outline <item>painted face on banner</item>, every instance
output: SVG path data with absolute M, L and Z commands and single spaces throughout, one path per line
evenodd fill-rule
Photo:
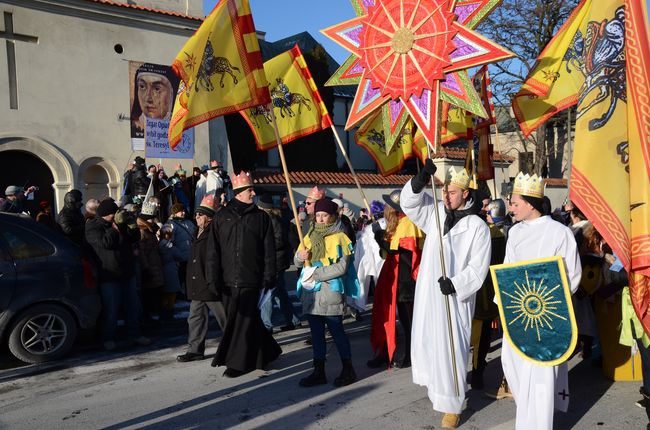
M 137 95 L 140 106 L 145 116 L 154 119 L 167 119 L 171 113 L 172 108 L 173 92 L 172 86 L 167 77 L 154 73 L 142 73 L 138 76 L 137 85 Z

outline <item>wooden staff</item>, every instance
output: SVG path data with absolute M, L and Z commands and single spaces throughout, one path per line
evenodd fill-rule
M 300 226 L 297 208 L 294 197 L 285 157 L 278 127 L 273 107 L 271 106 L 270 112 L 278 149 L 289 196 L 292 210 L 294 217 L 298 235 L 300 242 L 300 247 L 304 248 L 304 239 L 301 227 Z
M 364 202 L 365 206 L 368 211 L 369 216 L 372 216 L 372 212 L 369 204 L 365 194 L 362 188 L 352 164 L 343 145 L 337 132 L 334 125 L 331 125 L 331 129 L 337 142 L 340 149 L 352 174 L 355 181 L 357 187 L 361 195 Z
M 449 295 L 445 295 L 446 303 L 446 311 L 448 326 L 449 345 L 452 365 L 453 369 L 454 383 L 456 397 L 460 397 L 460 392 L 455 353 L 455 342 L 454 338 Z M 442 270 L 442 277 L 447 278 L 447 273 L 446 269 L 443 245 L 443 231 L 441 227 L 440 217 L 437 197 L 435 187 L 435 177 L 431 174 L 431 182 L 434 205 L 434 210 L 437 228 L 438 232 L 440 265 Z M 438 102 L 437 125 L 433 150 L 437 151 L 441 140 L 442 102 L 439 98 Z M 427 138 L 427 147 L 428 157 L 433 160 L 432 156 L 433 154 L 431 144 Z M 438 97 L 440 89 L 440 81 L 436 81 Z

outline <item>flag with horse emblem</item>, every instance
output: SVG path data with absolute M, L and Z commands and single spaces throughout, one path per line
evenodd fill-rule
M 387 155 L 386 150 L 385 132 L 383 125 L 383 120 L 381 110 L 366 120 L 355 134 L 355 140 L 357 144 L 365 149 L 369 153 L 376 163 L 382 175 L 387 176 L 397 173 L 402 169 L 405 161 L 413 156 L 413 130 L 414 126 L 413 121 L 409 119 L 400 133 L 399 137 L 391 148 Z
M 300 49 L 297 45 L 291 49 L 265 62 L 264 67 L 267 78 L 270 83 L 271 103 L 267 105 L 261 105 L 240 112 L 249 125 L 254 135 L 259 150 L 267 150 L 277 146 L 277 141 L 272 123 L 271 108 L 275 116 L 281 142 L 286 144 L 296 139 L 322 130 L 331 126 L 332 122 Z
M 183 131 L 213 118 L 270 102 L 267 82 L 264 72 L 259 44 L 248 0 L 221 0 L 195 33 L 186 43 L 175 58 L 172 67 L 181 80 L 178 95 L 175 102 L 169 130 L 169 142 L 173 150 L 180 141 Z
M 578 336 L 570 289 L 562 257 L 556 256 L 547 258 L 490 266 L 500 317 L 505 337 L 515 352 L 525 359 L 538 365 L 551 366 L 558 365 L 568 360 L 576 345 Z

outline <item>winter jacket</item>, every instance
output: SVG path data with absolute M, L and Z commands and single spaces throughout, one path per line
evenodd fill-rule
M 138 260 L 140 264 L 141 278 L 141 288 L 156 288 L 163 287 L 164 283 L 163 270 L 161 259 L 158 248 L 158 241 L 152 228 L 148 226 L 144 226 L 138 218 L 138 223 L 140 230 L 141 237 L 138 243 Z
M 85 236 L 85 227 L 86 221 L 80 209 L 76 207 L 74 202 L 67 201 L 66 199 L 65 205 L 59 213 L 57 222 L 62 232 L 72 241 L 80 245 L 82 244 Z
M 158 247 L 163 269 L 164 284 L 163 291 L 169 293 L 177 293 L 182 292 L 178 269 L 178 262 L 182 260 L 182 255 L 179 249 L 171 241 L 163 239 L 158 243 Z
M 174 233 L 172 241 L 173 241 L 173 245 L 177 250 L 180 257 L 179 261 L 187 262 L 190 258 L 191 246 L 194 237 L 196 233 L 196 227 L 190 220 L 172 218 L 167 223 L 172 229 Z
M 303 290 L 300 297 L 302 304 L 303 314 L 330 316 L 338 316 L 344 314 L 345 304 L 345 296 L 339 292 L 332 291 L 328 281 L 333 279 L 342 278 L 346 273 L 349 261 L 349 256 L 342 255 L 337 262 L 327 266 L 317 268 L 314 274 L 314 280 L 320 283 L 320 291 L 315 291 Z M 300 260 L 297 256 L 294 259 L 294 263 L 298 268 L 303 267 L 304 261 Z
M 209 225 L 199 236 L 195 238 L 191 246 L 191 252 L 190 259 L 187 264 L 186 285 L 186 293 L 188 300 L 203 301 L 218 301 L 222 300 L 216 294 L 217 289 L 216 285 L 209 285 L 207 281 L 207 258 L 212 225 Z
M 146 170 L 142 167 L 131 172 L 130 181 L 130 187 L 131 191 L 134 196 L 141 195 L 146 195 L 151 180 L 148 178 Z
M 217 213 L 212 223 L 210 242 L 208 249 L 208 283 L 219 288 L 224 285 L 233 288 L 273 288 L 275 283 L 276 269 L 276 260 L 273 230 L 270 218 L 267 214 L 253 204 L 246 204 L 234 199 Z
M 289 259 L 291 254 L 290 246 L 288 240 L 288 234 L 287 229 L 278 216 L 269 214 L 271 220 L 273 231 L 276 256 L 276 269 L 278 273 L 283 272 L 290 267 L 290 263 Z
M 138 229 L 130 229 L 125 226 L 120 228 L 120 231 L 114 229 L 111 222 L 105 221 L 102 217 L 98 217 L 91 220 L 86 224 L 85 233 L 85 237 L 87 242 L 93 250 L 99 266 L 99 282 L 106 282 L 123 281 L 129 278 L 135 274 L 135 258 L 133 250 L 133 244 L 137 242 L 140 236 Z

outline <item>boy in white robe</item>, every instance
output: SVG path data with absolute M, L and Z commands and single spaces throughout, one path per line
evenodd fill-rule
M 571 229 L 550 218 L 550 204 L 544 202 L 542 180 L 535 175 L 531 177 L 520 173 L 516 178 L 510 202 L 510 210 L 518 223 L 509 230 L 504 263 L 509 263 L 554 256 L 563 256 L 572 294 L 576 291 L 579 285 L 581 276 L 581 267 L 575 240 Z M 568 368 L 566 363 L 556 366 L 542 366 L 526 360 L 517 354 L 504 338 L 501 357 L 504 373 L 517 405 L 516 430 L 549 430 L 553 428 L 554 407 L 566 412 L 569 400 L 568 377 Z
M 453 167 L 449 170 L 443 191 L 443 203 L 439 204 L 440 219 L 444 229 L 442 238 L 447 278 L 443 278 L 439 247 L 440 232 L 435 219 L 433 197 L 423 191 L 437 167 L 428 159 L 423 169 L 403 188 L 400 198 L 402 209 L 411 221 L 427 234 L 425 240 L 415 294 L 411 352 L 413 380 L 416 384 L 426 386 L 434 410 L 444 413 L 442 420 L 442 428 L 454 428 L 458 426 L 467 388 L 466 377 L 476 293 L 480 288 L 487 274 L 491 252 L 491 240 L 488 226 L 476 215 L 482 207 L 470 197 L 468 173 L 462 168 L 457 172 Z M 451 349 L 446 304 L 449 299 L 455 351 Z M 455 381 L 452 353 L 454 357 L 458 388 Z

